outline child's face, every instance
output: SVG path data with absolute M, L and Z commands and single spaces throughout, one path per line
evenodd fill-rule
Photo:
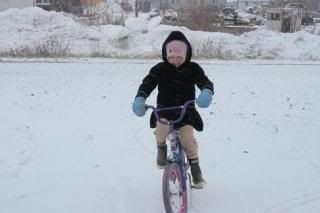
M 172 55 L 173 56 L 169 56 L 167 59 L 169 63 L 174 65 L 174 66 L 178 67 L 184 63 L 184 59 L 180 56 L 176 56 Z

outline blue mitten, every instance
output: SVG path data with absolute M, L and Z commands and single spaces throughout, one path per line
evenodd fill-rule
M 135 114 L 140 117 L 142 117 L 144 115 L 146 111 L 145 107 L 145 103 L 146 99 L 142 97 L 136 97 L 132 106 L 132 109 Z
M 212 100 L 213 92 L 211 90 L 207 89 L 203 89 L 199 95 L 196 101 L 197 105 L 201 108 L 207 108 L 210 104 Z

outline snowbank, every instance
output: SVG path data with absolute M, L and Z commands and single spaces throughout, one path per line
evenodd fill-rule
M 192 31 L 184 27 L 161 25 L 158 17 L 149 20 L 143 16 L 136 18 L 131 18 L 127 19 L 124 26 L 107 25 L 99 26 L 88 26 L 78 22 L 71 16 L 63 13 L 52 12 L 48 12 L 38 8 L 27 8 L 23 9 L 10 9 L 0 13 L 0 56 L 21 56 L 23 51 L 27 52 L 38 51 L 38 55 L 35 54 L 30 56 L 41 56 L 44 46 L 50 47 L 55 44 L 61 48 L 55 51 L 58 56 L 62 48 L 66 56 L 80 56 L 84 57 L 97 56 L 116 58 L 159 58 L 160 56 L 162 43 L 171 30 L 180 30 L 184 32 L 192 44 L 194 56 L 199 58 L 216 59 L 270 59 L 293 60 L 320 60 L 320 36 L 301 31 L 296 33 L 286 34 L 273 32 L 261 29 L 238 36 L 224 33 L 210 32 Z

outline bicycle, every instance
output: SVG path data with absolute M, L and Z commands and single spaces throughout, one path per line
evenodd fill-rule
M 180 138 L 178 129 L 175 129 L 174 125 L 181 122 L 186 112 L 187 106 L 195 102 L 194 100 L 190 100 L 183 105 L 171 107 L 160 108 L 156 108 L 150 105 L 146 105 L 146 110 L 152 109 L 158 122 L 165 125 L 169 125 L 170 129 L 167 138 L 170 142 L 170 150 L 164 170 L 162 182 L 162 189 L 164 206 L 167 213 L 186 213 L 188 206 L 188 192 L 192 187 L 191 180 L 191 176 L 188 170 L 190 166 L 186 158 L 185 154 Z M 169 121 L 160 120 L 159 113 L 161 111 L 175 110 L 177 109 L 181 109 L 181 113 L 177 120 Z

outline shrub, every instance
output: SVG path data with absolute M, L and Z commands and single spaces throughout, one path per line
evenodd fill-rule
M 35 41 L 31 44 L 22 44 L 15 47 L 13 47 L 0 53 L 1 56 L 6 57 L 63 57 L 68 55 L 69 51 L 69 41 L 65 41 L 55 34 L 51 35 L 46 39 L 39 41 Z

